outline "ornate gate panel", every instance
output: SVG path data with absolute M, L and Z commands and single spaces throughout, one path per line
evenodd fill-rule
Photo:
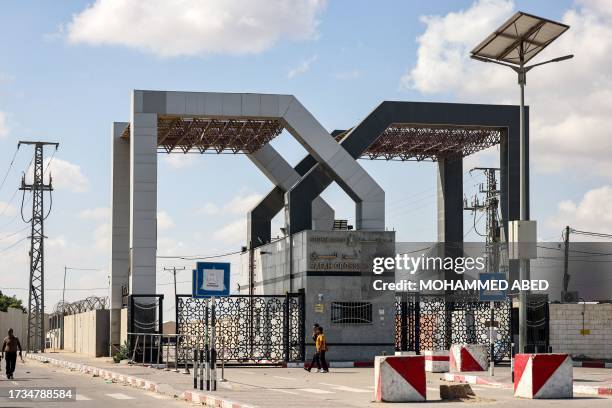
M 425 295 L 417 293 L 398 293 L 396 300 L 396 350 L 413 351 L 419 353 L 423 350 L 448 350 L 451 344 L 463 343 L 474 344 L 489 344 L 490 303 L 478 301 L 478 293 L 457 293 L 450 295 Z M 511 338 L 511 302 L 507 300 L 502 302 L 494 302 L 493 316 L 498 325 L 496 332 L 497 336 L 494 345 L 494 361 L 510 358 Z
M 304 357 L 304 301 L 303 294 L 287 294 L 286 296 L 266 295 L 256 296 L 234 295 L 212 299 L 193 298 L 189 295 L 178 295 L 176 301 L 176 311 L 177 333 L 183 336 L 179 341 L 179 359 L 183 362 L 189 360 L 193 349 L 201 348 L 211 339 L 214 330 L 215 346 L 219 357 L 230 363 L 279 363 L 289 361 L 302 361 Z

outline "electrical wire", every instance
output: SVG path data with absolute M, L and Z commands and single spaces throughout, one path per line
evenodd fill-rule
M 4 248 L 0 250 L 0 253 L 3 253 L 11 249 L 21 242 L 29 238 L 27 236 L 20 239 L 7 247 Z
M 3 177 L 2 181 L 0 183 L 0 192 L 4 186 L 8 176 L 12 168 L 16 157 L 19 150 L 19 144 L 13 155 L 8 168 L 6 172 Z
M 3 239 L 9 238 L 25 230 L 30 229 L 30 226 L 28 225 L 21 229 L 10 234 L 0 237 L 0 241 L 5 240 Z
M 218 258 L 233 255 L 241 254 L 244 251 L 235 251 L 231 252 L 222 254 L 212 255 L 206 255 L 202 256 L 198 255 L 173 255 L 175 256 L 169 255 L 164 256 L 162 255 L 156 257 L 162 259 L 171 259 L 194 260 L 198 260 Z

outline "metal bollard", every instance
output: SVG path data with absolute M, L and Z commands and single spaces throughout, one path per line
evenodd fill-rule
M 142 358 L 142 362 L 143 366 L 145 366 L 146 350 L 146 335 L 143 335 L 143 343 Z
M 170 370 L 169 365 L 169 342 L 170 344 L 169 337 L 168 336 L 168 340 L 166 343 L 166 352 L 165 367 L 165 371 L 169 371 Z M 163 341 L 163 337 L 162 335 L 162 339 Z
M 213 345 L 211 349 L 211 380 L 210 378 L 211 386 L 211 391 L 216 391 L 216 377 L 217 379 L 216 372 L 216 350 Z
M 205 356 L 206 386 L 206 390 L 210 392 L 210 385 L 211 387 L 210 380 L 210 351 L 209 344 L 205 344 Z
M 204 355 L 205 353 L 201 349 L 199 353 L 200 355 L 200 368 L 199 372 L 200 380 L 200 385 L 199 389 L 202 390 L 203 390 L 204 384 L 204 370 L 205 372 L 204 365 Z

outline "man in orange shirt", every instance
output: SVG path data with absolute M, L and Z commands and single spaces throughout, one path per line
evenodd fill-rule
M 318 356 L 318 364 L 319 368 L 318 372 L 323 373 L 328 373 L 328 367 L 325 356 L 327 349 L 328 349 L 325 336 L 323 332 L 323 329 L 320 325 L 317 329 L 317 333 L 318 333 L 315 344 L 316 344 L 316 348 Z

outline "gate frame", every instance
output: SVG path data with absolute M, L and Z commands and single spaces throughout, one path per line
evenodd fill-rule
M 287 292 L 283 295 L 274 295 L 268 294 L 264 295 L 238 294 L 232 294 L 225 296 L 215 296 L 215 299 L 226 298 L 245 298 L 249 299 L 260 298 L 267 298 L 284 299 L 283 304 L 283 359 L 277 363 L 241 363 L 237 361 L 230 363 L 225 363 L 225 365 L 249 365 L 253 364 L 260 365 L 278 365 L 292 361 L 290 355 L 290 340 L 292 332 L 289 324 L 290 320 L 290 298 L 297 298 L 298 315 L 297 336 L 299 340 L 298 348 L 301 359 L 294 360 L 299 362 L 307 360 L 305 351 L 306 347 L 305 340 L 306 336 L 305 325 L 305 291 L 301 290 L 293 293 Z M 175 299 L 175 308 L 176 334 L 181 335 L 179 328 L 179 298 L 185 298 L 196 299 L 190 294 L 176 294 Z M 253 317 L 251 314 L 247 328 L 251 346 L 253 345 L 254 331 Z M 212 329 L 215 330 L 216 326 L 217 315 L 212 315 Z M 249 301 L 249 309 L 252 315 L 253 300 Z M 212 296 L 200 299 L 207 302 Z M 208 322 L 208 314 L 211 312 L 207 312 L 205 321 Z

